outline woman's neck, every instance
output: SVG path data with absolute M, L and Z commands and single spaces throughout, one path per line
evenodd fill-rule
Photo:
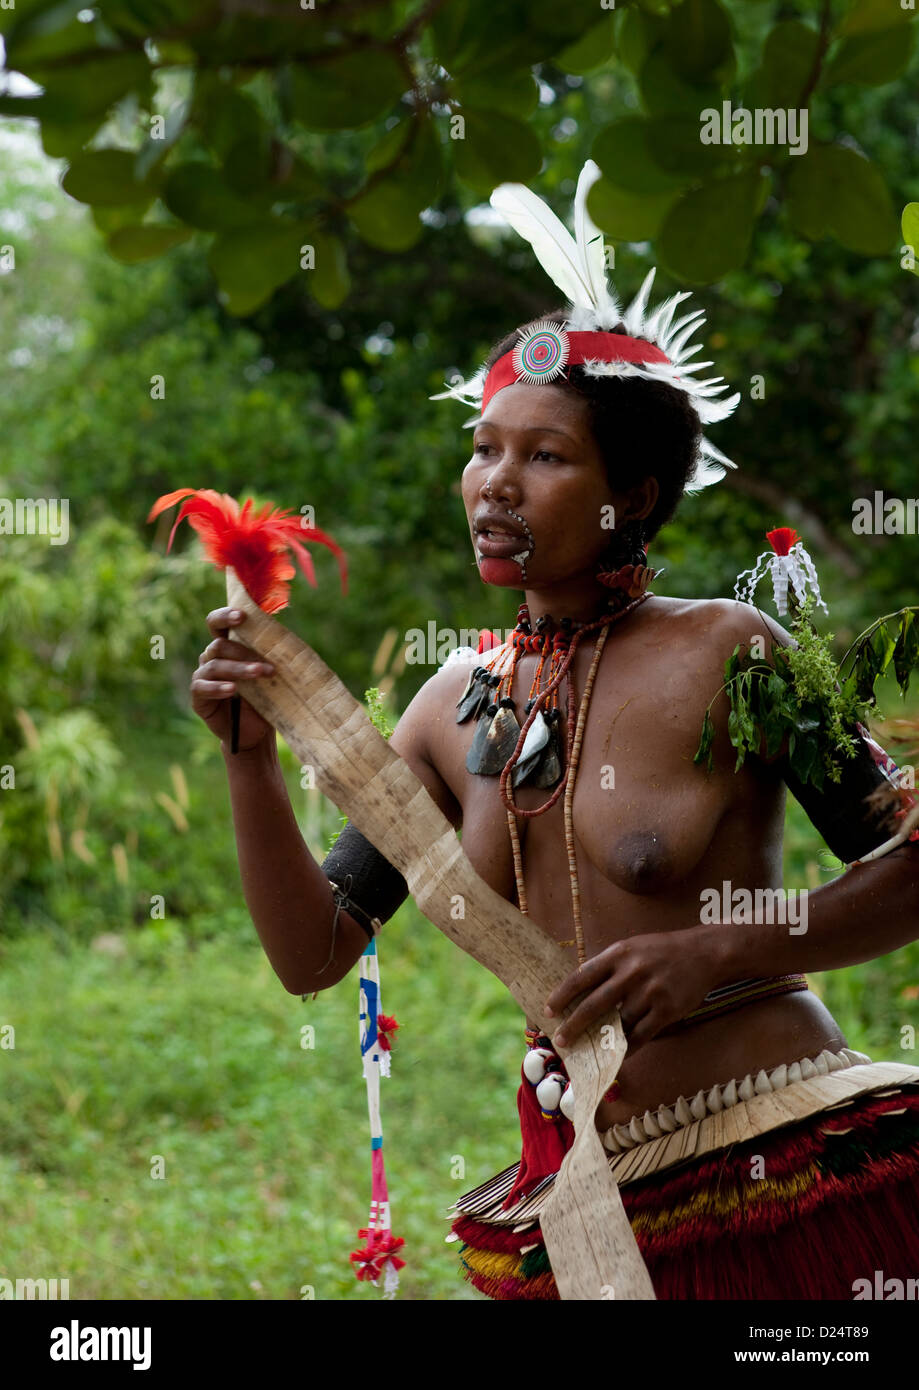
M 533 623 L 544 614 L 549 614 L 557 625 L 564 618 L 570 618 L 574 623 L 585 624 L 595 621 L 610 610 L 610 590 L 598 585 L 569 584 L 534 590 L 526 590 L 524 596 Z

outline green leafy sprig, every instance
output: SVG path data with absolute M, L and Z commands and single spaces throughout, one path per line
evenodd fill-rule
M 385 706 L 385 698 L 378 687 L 371 687 L 365 691 L 364 698 L 365 706 L 368 717 L 373 725 L 387 741 L 394 731 L 395 726 Z M 335 831 L 330 840 L 328 853 L 333 848 L 348 821 L 348 817 L 341 814 L 339 828 Z
M 740 649 L 746 644 L 738 644 L 724 666 L 724 683 L 706 708 L 699 745 L 693 760 L 712 770 L 715 730 L 711 715 L 712 704 L 723 691 L 729 699 L 728 734 L 737 752 L 736 773 L 749 753 L 774 758 L 787 738 L 787 751 L 792 771 L 802 784 L 811 783 L 821 791 L 826 778 L 838 783 L 842 770 L 841 758 L 853 757 L 857 745 L 849 730 L 877 704 L 874 689 L 877 680 L 892 664 L 901 694 L 906 694 L 911 673 L 919 660 L 919 624 L 915 622 L 916 606 L 909 606 L 876 620 L 858 636 L 837 666 L 830 645 L 834 634 L 819 634 L 812 621 L 814 599 L 810 596 L 799 606 L 793 603 L 790 629 L 797 646 L 783 648 L 772 642 L 771 662 Z

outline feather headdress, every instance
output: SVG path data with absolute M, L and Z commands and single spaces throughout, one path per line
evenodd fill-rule
M 568 299 L 568 317 L 564 330 L 550 324 L 536 324 L 518 343 L 512 365 L 501 358 L 486 375 L 485 367 L 430 399 L 453 398 L 479 410 L 490 396 L 486 382 L 495 390 L 516 380 L 551 381 L 569 365 L 578 364 L 589 376 L 638 376 L 667 383 L 687 394 L 703 425 L 729 417 L 740 401 L 740 393 L 723 397 L 728 387 L 721 376 L 699 380 L 693 375 L 713 365 L 712 361 L 691 363 L 703 346 L 689 341 L 705 322 L 705 311 L 700 309 L 674 320 L 675 310 L 691 295 L 688 291 L 676 293 L 651 312 L 648 303 L 656 269 L 650 270 L 633 301 L 623 310 L 607 282 L 602 235 L 587 212 L 587 193 L 602 173 L 594 161 L 588 160 L 580 173 L 574 203 L 575 233 L 571 234 L 547 204 L 522 184 L 504 183 L 492 192 L 490 203 L 531 246 L 544 270 Z M 694 492 L 722 478 L 726 468 L 737 466 L 703 436 L 699 446 L 700 460 L 685 491 Z M 622 322 L 628 336 L 620 335 L 618 345 L 596 338 L 596 355 L 586 335 L 607 335 Z M 574 335 L 581 335 L 573 352 Z M 491 377 L 501 367 L 497 380 Z

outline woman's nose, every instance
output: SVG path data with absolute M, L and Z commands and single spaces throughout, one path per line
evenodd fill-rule
M 482 485 L 482 493 L 493 500 L 498 501 L 505 501 L 511 504 L 519 498 L 519 487 L 516 470 L 511 460 L 509 464 L 506 454 L 502 460 L 488 471 Z

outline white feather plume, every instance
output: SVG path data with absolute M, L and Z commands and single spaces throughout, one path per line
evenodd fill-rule
M 587 209 L 587 198 L 590 190 L 601 177 L 601 172 L 594 160 L 588 160 L 583 167 L 577 185 L 574 208 L 575 218 L 575 228 L 579 257 L 588 278 L 591 304 L 606 326 L 612 326 L 620 314 L 619 303 L 611 293 L 607 282 L 603 238 L 601 232 L 591 218 Z
M 576 240 L 548 205 L 523 184 L 503 183 L 493 191 L 490 201 L 519 235 L 531 245 L 539 263 L 575 309 L 590 310 L 605 317 L 611 312 L 618 314 L 618 306 L 610 295 L 606 281 L 602 235 L 587 213 L 586 201 L 589 190 L 601 175 L 599 168 L 593 161 L 586 161 L 579 178 L 575 200 Z

